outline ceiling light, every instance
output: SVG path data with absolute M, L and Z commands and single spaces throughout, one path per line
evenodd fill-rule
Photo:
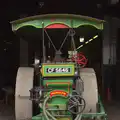
M 80 39 L 80 43 L 81 41 L 83 44 L 84 40 L 84 37 L 80 37 L 79 41 Z
M 77 49 L 77 50 L 84 46 L 86 44 L 87 44 L 98 37 L 98 35 L 95 35 L 95 36 L 87 41 L 86 41 L 84 45 L 80 45 Z M 82 36 L 80 39 L 80 42 L 84 42 L 84 38 Z

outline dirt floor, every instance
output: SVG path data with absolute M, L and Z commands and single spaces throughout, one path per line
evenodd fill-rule
M 108 116 L 108 120 L 120 120 L 120 103 L 116 102 L 114 102 L 109 104 L 105 107 L 105 108 L 107 112 Z M 0 104 L 0 120 L 15 120 L 14 115 L 14 107 L 13 107 L 10 105 Z

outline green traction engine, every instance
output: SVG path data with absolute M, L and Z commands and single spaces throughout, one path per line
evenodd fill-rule
M 20 67 L 18 70 L 16 81 L 15 104 L 15 112 L 16 120 L 27 120 L 32 118 L 32 120 L 106 120 L 106 114 L 105 112 L 99 96 L 98 93 L 97 80 L 95 72 L 92 68 L 84 68 L 87 63 L 87 60 L 83 53 L 78 53 L 80 52 L 76 50 L 76 48 L 74 37 L 76 32 L 71 27 L 67 33 L 67 35 L 71 38 L 69 42 L 71 43 L 72 51 L 76 54 L 72 54 L 70 58 L 66 57 L 68 59 L 63 59 L 61 49 L 62 49 L 67 37 L 65 37 L 59 49 L 56 49 L 56 48 L 49 36 L 48 37 L 52 45 L 55 50 L 55 54 L 51 61 L 46 61 L 46 57 L 45 50 L 46 47 L 44 43 L 44 39 L 43 40 L 43 58 L 39 63 L 35 63 L 34 67 Z M 37 115 L 33 115 L 34 109 L 33 111 L 32 104 L 34 107 L 34 103 L 37 103 L 37 106 L 39 106 L 39 112 Z M 34 84 L 35 81 L 39 81 L 39 83 Z M 47 32 L 43 27 L 43 32 Z M 44 38 L 44 34 L 43 33 L 43 38 Z
M 72 120 L 76 118 L 81 116 L 77 116 L 84 110 L 85 106 L 85 101 L 80 94 L 80 90 L 79 93 L 75 90 L 76 82 L 77 79 L 80 79 L 78 74 L 75 75 L 75 65 L 74 63 L 62 64 L 57 63 L 55 64 L 42 64 L 41 71 L 41 87 L 43 88 L 38 87 L 34 88 L 35 89 L 30 90 L 31 100 L 38 102 L 39 105 L 41 109 L 40 110 L 40 114 L 36 116 L 33 117 L 32 120 L 52 120 L 50 119 L 57 120 Z M 82 80 L 81 83 L 82 85 Z

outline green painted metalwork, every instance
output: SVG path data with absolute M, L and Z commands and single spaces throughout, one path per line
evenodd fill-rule
M 91 25 L 97 28 L 98 29 L 102 30 L 103 29 L 103 25 L 104 21 L 102 20 L 97 19 L 90 17 L 78 15 L 66 14 L 48 14 L 44 15 L 39 15 L 25 18 L 14 21 L 11 22 L 12 26 L 12 30 L 15 31 L 16 31 L 20 28 L 24 27 L 25 26 L 32 26 L 36 28 L 42 28 L 42 23 L 44 23 L 44 27 L 47 27 L 49 25 L 59 23 L 63 24 L 69 26 L 67 27 L 77 28 L 83 25 Z
M 51 77 L 60 76 L 58 77 L 63 76 L 74 76 L 75 67 L 74 64 L 43 64 L 42 67 L 42 73 L 43 77 Z
M 83 25 L 90 25 L 95 27 L 98 29 L 102 30 L 103 28 L 103 20 L 100 20 L 93 18 L 79 15 L 61 14 L 50 14 L 46 15 L 40 15 L 26 18 L 18 20 L 11 22 L 13 31 L 16 31 L 21 28 L 27 26 L 32 26 L 36 28 L 42 28 L 42 23 L 44 23 L 44 27 L 46 27 L 49 25 L 59 23 L 63 24 L 69 27 L 76 28 L 77 28 Z M 73 90 L 72 85 L 73 87 L 73 78 L 72 78 L 74 75 L 74 65 L 70 65 L 66 66 L 73 70 L 72 71 L 69 75 L 71 74 L 71 78 L 68 78 L 64 77 L 63 79 L 63 73 L 61 73 L 60 72 L 59 77 L 55 75 L 57 74 L 55 73 L 51 76 L 55 77 L 53 79 L 47 78 L 46 77 L 43 81 L 43 78 L 40 79 L 40 81 L 42 80 L 43 87 L 46 88 L 50 88 L 53 90 L 62 90 L 68 93 L 72 94 Z M 52 109 L 51 112 L 56 113 L 57 110 L 58 112 L 58 108 L 57 108 L 59 105 L 59 111 L 62 109 L 64 113 L 65 113 L 63 118 L 57 119 L 60 120 L 68 120 L 70 117 L 70 120 L 72 120 L 72 115 L 67 112 L 66 103 L 68 100 L 68 99 L 58 96 L 54 98 L 53 97 L 52 101 L 48 101 L 47 106 L 50 109 Z M 98 101 L 99 107 L 99 109 L 97 113 L 83 113 L 79 115 L 83 118 L 103 118 L 103 120 L 106 120 L 106 114 L 104 110 L 104 108 L 100 99 L 99 97 L 99 103 Z M 43 113 L 45 112 L 42 112 L 41 114 L 32 117 L 32 120 L 45 120 Z M 51 66 L 47 67 L 43 68 L 44 73 L 42 77 L 49 75 L 45 72 L 47 68 L 51 68 L 50 67 Z M 61 68 L 65 67 L 66 68 L 62 63 L 61 66 L 56 65 L 55 67 L 52 64 L 51 67 L 52 67 L 56 68 L 56 67 Z M 44 96 L 47 98 L 50 91 L 49 91 L 45 93 L 44 92 Z M 42 106 L 44 106 L 44 107 L 41 107 L 42 111 L 44 111 L 45 106 L 47 104 L 42 103 Z M 44 65 L 42 66 L 44 67 Z M 41 112 L 41 110 L 39 111 Z M 45 100 L 46 102 L 46 99 Z M 56 105 L 58 106 L 55 106 Z
M 45 102 L 47 97 L 50 97 L 50 93 L 56 91 L 63 91 L 69 94 L 72 94 L 73 93 L 73 89 L 72 87 L 74 83 L 73 79 L 72 77 L 66 78 L 67 77 L 62 78 L 60 77 L 56 77 L 54 78 L 50 78 L 44 79 L 42 83 L 45 89 L 46 88 L 50 88 L 51 90 L 45 93 L 44 94 L 45 97 L 46 95 Z M 69 98 L 60 96 L 55 95 L 54 97 L 53 95 L 47 103 L 47 110 L 50 111 L 52 112 L 50 113 L 54 113 L 55 117 L 58 117 L 57 120 L 73 120 L 71 113 L 68 111 L 67 110 L 66 105 L 68 101 L 68 99 Z M 98 103 L 97 112 L 95 113 L 83 113 L 79 114 L 80 118 L 79 120 L 93 119 L 93 118 L 97 120 L 107 120 L 107 114 L 105 112 L 103 105 L 101 101 L 100 96 L 98 96 Z M 46 120 L 44 112 L 43 112 L 46 104 L 43 103 L 42 106 L 44 106 L 40 109 L 42 109 L 39 115 L 34 116 L 33 115 L 32 120 Z M 62 115 L 61 116 L 63 117 L 59 117 L 56 115 L 60 115 L 56 113 L 61 111 L 62 111 Z M 59 65 L 61 64 L 56 64 L 56 66 Z M 46 64 L 42 64 L 43 66 Z M 48 68 L 47 64 L 46 65 Z M 61 65 L 63 65 L 62 63 Z M 51 66 L 52 68 L 52 65 Z
M 49 79 L 51 80 L 44 80 L 43 82 L 43 86 L 48 86 L 48 88 L 52 88 L 53 92 L 55 90 L 62 90 L 70 94 L 72 93 L 72 87 L 71 87 L 73 84 L 73 80 L 71 79 L 57 79 L 57 81 L 53 79 L 54 80 Z M 56 105 L 57 104 L 62 105 L 67 104 L 63 102 L 65 102 L 69 99 L 65 100 L 67 99 L 62 97 L 60 98 L 61 97 L 57 97 L 52 100 L 52 103 L 49 104 L 53 105 L 52 104 Z
M 70 79 L 71 78 L 67 79 L 66 78 L 60 79 L 58 78 L 57 80 L 56 78 L 54 79 L 55 78 L 51 79 L 43 80 L 43 86 L 46 87 L 50 88 L 53 90 L 49 92 L 47 92 L 45 96 L 47 95 L 50 96 L 50 93 L 56 91 L 63 91 L 69 94 L 72 94 L 72 88 L 73 82 L 72 78 Z M 66 106 L 68 99 L 69 98 L 58 95 L 54 95 L 56 96 L 52 96 L 50 99 L 52 100 L 48 101 L 47 106 L 49 110 L 50 111 L 57 115 L 58 111 L 61 111 L 62 109 L 62 114 L 67 115 L 67 117 L 64 116 L 63 118 L 59 118 L 59 120 L 63 120 L 64 117 L 64 120 L 67 118 L 68 120 L 68 115 L 71 119 L 70 112 L 66 111 L 67 107 L 66 109 L 67 106 Z
M 96 113 L 81 113 L 80 117 L 81 115 L 81 119 L 79 120 L 86 119 L 84 118 L 89 119 L 97 118 L 101 120 L 108 120 L 107 117 L 107 115 L 104 109 L 100 96 L 97 98 L 99 98 L 98 105 L 99 105 L 98 112 Z M 44 115 L 40 114 L 31 118 L 33 119 L 31 120 L 44 120 L 43 116 Z

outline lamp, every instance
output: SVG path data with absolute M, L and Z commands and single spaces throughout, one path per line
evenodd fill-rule
M 79 41 L 83 43 L 84 41 L 84 37 L 81 37 L 80 36 Z

